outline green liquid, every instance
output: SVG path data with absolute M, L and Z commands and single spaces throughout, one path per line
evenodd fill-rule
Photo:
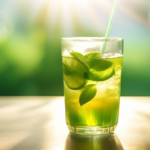
M 111 58 L 99 58 L 107 61 L 112 63 L 112 66 L 114 70 L 114 74 L 110 78 L 103 81 L 95 81 L 86 79 L 86 82 L 78 89 L 71 89 L 68 85 L 65 78 L 64 83 L 65 104 L 66 116 L 66 122 L 68 125 L 77 126 L 91 126 L 89 127 L 99 126 L 103 127 L 110 126 L 117 124 L 118 120 L 119 111 L 120 93 L 121 69 L 122 71 L 122 55 L 119 56 Z M 96 94 L 93 99 L 92 99 L 83 105 L 81 106 L 79 102 L 80 94 L 84 91 L 86 86 L 90 84 L 96 84 L 96 88 L 97 90 Z M 83 59 L 76 59 L 78 60 L 87 66 L 88 70 L 89 69 L 89 65 L 88 64 L 94 59 L 85 59 L 81 58 Z M 64 57 L 63 55 L 63 63 L 69 59 L 71 58 L 69 57 Z M 67 75 L 69 79 L 69 77 L 74 77 L 71 75 Z M 71 80 L 68 80 L 69 84 L 71 84 Z M 72 82 L 76 82 L 76 79 L 72 81 Z M 77 81 L 81 83 L 83 81 Z M 73 65 L 75 64 L 70 64 Z

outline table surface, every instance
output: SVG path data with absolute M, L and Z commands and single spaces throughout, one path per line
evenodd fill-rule
M 70 134 L 68 129 L 65 123 L 65 118 L 64 97 L 0 97 L 0 150 L 123 150 L 150 150 L 150 97 L 121 97 L 119 122 L 114 134 L 107 135 L 85 136 Z

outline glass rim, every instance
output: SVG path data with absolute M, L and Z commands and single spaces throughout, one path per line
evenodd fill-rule
M 104 41 L 109 42 L 116 42 L 123 41 L 123 38 L 115 37 L 110 37 L 107 39 L 104 37 L 64 37 L 60 39 L 62 40 L 60 41 L 65 41 L 63 40 L 68 41 L 72 41 L 76 42 L 85 41 L 85 42 L 88 41 L 92 41 L 95 42 L 93 41 L 102 42 L 106 42 Z

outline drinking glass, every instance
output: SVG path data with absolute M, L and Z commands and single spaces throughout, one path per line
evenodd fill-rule
M 120 93 L 121 73 L 122 69 L 123 49 L 123 38 L 110 38 L 108 39 L 96 37 L 73 37 L 69 38 L 61 38 L 62 59 L 63 73 L 64 86 L 65 108 L 66 123 L 70 131 L 70 132 L 78 134 L 104 134 L 113 132 L 117 126 L 119 113 Z M 104 44 L 106 44 L 105 52 L 103 54 L 102 51 Z

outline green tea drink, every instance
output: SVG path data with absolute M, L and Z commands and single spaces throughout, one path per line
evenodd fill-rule
M 120 90 L 120 85 L 122 65 L 122 54 L 105 54 L 102 58 L 99 53 L 95 52 L 82 56 L 82 58 L 77 58 L 81 56 L 75 55 L 79 53 L 72 52 L 70 57 L 63 57 L 63 62 L 64 90 L 65 96 L 66 118 L 66 122 L 70 129 L 71 130 L 76 130 L 73 128 L 74 126 L 79 127 L 96 127 L 98 126 L 110 130 L 114 130 L 115 126 L 117 125 L 119 112 Z M 79 129 L 79 132 L 82 132 L 82 129 Z
M 123 48 L 123 39 L 119 38 L 109 38 L 109 39 L 94 37 L 73 37 L 71 38 L 62 38 L 61 44 L 62 56 L 63 75 L 64 83 L 64 88 L 65 106 L 66 122 L 70 131 L 77 134 L 98 134 L 109 133 L 114 131 L 118 122 L 119 111 L 120 93 L 121 72 L 122 68 Z M 104 44 L 106 47 L 104 53 L 103 50 Z M 105 43 L 107 42 L 107 46 Z

